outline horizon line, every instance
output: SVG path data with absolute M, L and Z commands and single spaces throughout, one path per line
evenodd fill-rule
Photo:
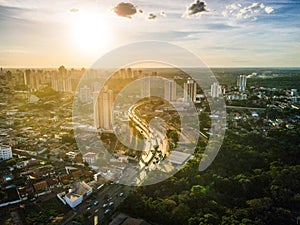
M 229 69 L 227 68 L 238 68 L 245 69 L 247 68 L 252 69 L 250 68 L 259 69 L 271 68 L 276 69 L 285 69 L 283 68 L 289 69 L 287 68 L 294 69 L 300 69 L 300 66 L 210 66 L 204 67 L 191 66 L 181 67 L 183 68 L 210 68 L 214 69 L 223 68 Z M 116 68 L 111 68 L 105 67 L 101 68 L 83 67 L 79 67 L 81 66 L 76 67 L 68 66 L 61 65 L 56 67 L 53 66 L 49 67 L 0 67 L 0 68 L 4 70 L 11 69 L 53 69 L 57 69 L 61 66 L 62 66 L 63 66 L 67 69 L 73 69 L 77 70 L 86 69 L 118 69 Z M 126 67 L 120 67 L 123 68 L 142 69 L 170 69 L 172 68 L 177 69 L 181 69 L 177 67 L 133 67 L 127 66 L 129 67 L 124 66 Z

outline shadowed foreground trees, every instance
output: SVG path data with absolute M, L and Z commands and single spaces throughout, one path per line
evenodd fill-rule
M 295 224 L 300 208 L 300 174 L 299 135 L 300 127 L 293 130 L 279 128 L 270 132 L 268 137 L 258 136 L 252 133 L 236 134 L 230 131 L 227 132 L 222 148 L 212 165 L 206 171 L 199 173 L 198 168 L 199 159 L 197 157 L 186 164 L 186 166 L 174 176 L 161 183 L 139 188 L 127 198 L 121 206 L 121 210 L 136 217 L 141 217 L 155 224 L 191 225 L 226 224 L 254 224 L 258 225 L 269 224 L 278 225 Z

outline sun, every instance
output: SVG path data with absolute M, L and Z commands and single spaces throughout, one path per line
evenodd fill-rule
M 104 48 L 109 42 L 111 37 L 108 24 L 104 19 L 97 15 L 90 14 L 86 14 L 80 13 L 82 14 L 77 15 L 74 20 L 73 27 L 73 31 L 72 38 L 76 47 L 81 50 L 87 52 L 93 52 L 98 51 Z

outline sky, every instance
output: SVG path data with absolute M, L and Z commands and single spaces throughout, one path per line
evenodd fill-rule
M 210 67 L 300 67 L 300 0 L 259 0 L 255 1 L 219 0 L 166 0 L 162 1 L 140 0 L 125 1 L 107 0 L 53 0 L 49 1 L 39 0 L 0 0 L 0 66 L 5 68 L 20 67 L 24 68 L 31 67 L 51 67 L 55 68 L 61 65 L 72 68 L 88 67 L 103 55 L 121 46 L 139 41 L 152 40 L 165 41 L 187 49 L 197 55 L 204 63 Z

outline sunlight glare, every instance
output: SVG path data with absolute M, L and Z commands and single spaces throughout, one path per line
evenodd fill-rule
M 104 48 L 108 43 L 110 39 L 110 34 L 107 23 L 104 19 L 99 16 L 95 15 L 84 14 L 80 14 L 75 20 L 74 26 L 73 29 L 73 36 L 74 44 L 81 50 L 87 52 L 91 52 L 98 51 Z

